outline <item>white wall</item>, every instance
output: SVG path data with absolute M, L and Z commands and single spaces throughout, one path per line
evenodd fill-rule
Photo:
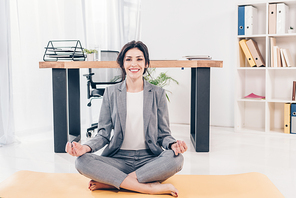
M 233 0 L 223 1 L 215 1 L 211 0 L 207 1 L 183 0 L 164 0 L 160 1 L 154 0 L 142 0 L 142 28 L 141 37 L 143 41 L 149 48 L 152 59 L 179 59 L 186 55 L 206 54 L 212 56 L 214 60 L 223 60 L 223 68 L 211 68 L 211 113 L 211 125 L 229 126 L 233 126 L 234 92 L 234 66 L 236 62 L 235 41 L 236 43 L 236 7 L 237 1 Z M 173 93 L 169 107 L 171 123 L 189 123 L 190 115 L 190 68 L 183 71 L 179 69 L 164 69 L 169 70 L 168 74 L 174 77 L 180 82 L 180 86 L 172 86 L 169 88 Z

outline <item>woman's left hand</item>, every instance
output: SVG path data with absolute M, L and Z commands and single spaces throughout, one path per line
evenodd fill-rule
M 188 150 L 186 149 L 188 148 L 185 142 L 180 140 L 177 140 L 177 142 L 171 145 L 171 149 L 175 152 L 175 155 L 178 155 L 179 153 L 183 153 Z

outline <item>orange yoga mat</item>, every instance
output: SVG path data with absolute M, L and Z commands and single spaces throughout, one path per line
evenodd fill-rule
M 0 197 L 3 198 L 82 198 L 114 198 L 118 197 L 123 198 L 138 197 L 136 198 L 153 197 L 157 198 L 172 197 L 169 195 L 149 195 L 123 190 L 98 190 L 92 192 L 88 190 L 88 185 L 89 179 L 77 173 L 49 173 L 26 171 L 20 171 L 15 173 L 7 179 L 0 183 Z M 172 183 L 178 189 L 180 198 L 212 198 L 216 197 L 223 198 L 261 198 L 265 197 L 272 198 L 280 198 L 284 197 L 271 181 L 264 175 L 260 173 L 243 173 L 245 174 L 227 175 L 175 175 L 163 183 Z

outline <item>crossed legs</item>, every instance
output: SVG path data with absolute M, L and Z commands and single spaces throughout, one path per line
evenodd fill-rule
M 135 172 L 132 172 L 127 176 L 121 184 L 120 187 L 125 189 L 142 193 L 147 194 L 170 194 L 173 196 L 178 196 L 178 190 L 171 184 L 162 184 L 159 182 L 143 183 L 139 183 Z M 92 191 L 102 189 L 116 189 L 116 187 L 106 184 L 98 182 L 91 180 L 89 184 L 89 189 Z
M 171 184 L 162 184 L 159 182 L 165 180 L 181 170 L 183 163 L 183 156 L 180 154 L 175 157 L 173 151 L 169 150 L 150 160 L 138 169 L 134 170 L 129 166 L 127 166 L 127 162 L 121 159 L 100 156 L 92 154 L 86 154 L 76 159 L 76 168 L 83 175 L 92 179 L 89 184 L 89 190 L 123 188 L 129 190 L 147 194 L 170 194 L 174 196 L 178 195 L 177 189 Z

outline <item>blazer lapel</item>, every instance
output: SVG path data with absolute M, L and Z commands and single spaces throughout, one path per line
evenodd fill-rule
M 126 115 L 127 111 L 126 106 L 126 83 L 124 80 L 121 85 L 118 89 L 117 99 L 116 97 L 118 111 L 120 122 L 123 134 L 123 138 L 124 137 L 126 126 Z
M 152 110 L 153 95 L 152 88 L 151 84 L 144 80 L 144 87 L 143 91 L 144 97 L 143 110 L 144 128 L 144 133 L 146 133 L 148 125 L 150 119 L 150 115 Z

